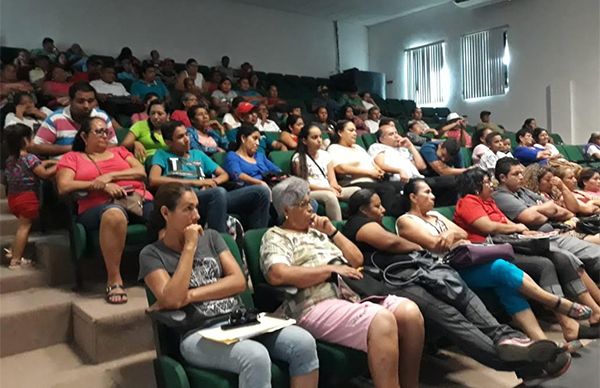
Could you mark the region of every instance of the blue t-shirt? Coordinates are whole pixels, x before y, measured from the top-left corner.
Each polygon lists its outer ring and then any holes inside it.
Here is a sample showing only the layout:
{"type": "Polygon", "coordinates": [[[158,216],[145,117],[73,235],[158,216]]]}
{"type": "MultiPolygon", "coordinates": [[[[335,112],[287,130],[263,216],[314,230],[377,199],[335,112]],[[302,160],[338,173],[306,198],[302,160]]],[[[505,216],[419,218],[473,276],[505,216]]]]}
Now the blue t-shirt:
{"type": "Polygon", "coordinates": [[[152,84],[147,84],[145,81],[141,80],[134,81],[131,87],[131,94],[138,97],[142,99],[144,98],[146,94],[152,92],[157,94],[162,101],[170,94],[168,90],[162,81],[158,79],[151,83],[152,84]]]}
{"type": "Polygon", "coordinates": [[[520,161],[524,166],[538,162],[541,164],[547,164],[547,159],[542,159],[538,161],[537,155],[540,150],[534,147],[522,146],[517,146],[513,153],[514,157],[520,161]]]}
{"type": "Polygon", "coordinates": [[[157,165],[161,167],[162,171],[161,175],[187,179],[203,179],[212,176],[218,167],[216,163],[202,151],[198,150],[189,150],[189,158],[181,157],[166,150],[158,150],[154,155],[152,159],[152,165],[157,165]]]}
{"type": "Polygon", "coordinates": [[[281,169],[274,164],[262,153],[257,152],[255,155],[256,163],[250,163],[245,160],[235,152],[230,151],[226,154],[225,161],[225,169],[232,180],[239,181],[239,175],[244,173],[255,179],[262,180],[264,175],[268,173],[280,173],[281,169]]]}
{"type": "MultiPolygon", "coordinates": [[[[440,160],[437,155],[437,151],[441,143],[442,142],[435,142],[431,141],[433,142],[428,142],[422,145],[420,151],[421,155],[427,164],[427,168],[424,174],[426,176],[436,176],[438,175],[430,166],[431,163],[440,160]]],[[[459,152],[452,161],[446,163],[448,166],[456,168],[463,168],[463,162],[461,156],[459,152]]]]}

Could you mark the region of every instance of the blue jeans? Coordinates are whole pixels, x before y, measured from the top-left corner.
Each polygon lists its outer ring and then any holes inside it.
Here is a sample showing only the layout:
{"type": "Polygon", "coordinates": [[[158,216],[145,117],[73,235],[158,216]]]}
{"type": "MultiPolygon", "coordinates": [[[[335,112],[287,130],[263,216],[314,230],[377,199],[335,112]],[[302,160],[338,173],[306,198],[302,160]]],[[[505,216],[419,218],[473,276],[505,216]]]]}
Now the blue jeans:
{"type": "Polygon", "coordinates": [[[143,213],[142,217],[129,213],[122,206],[112,203],[105,203],[89,209],[84,212],[77,217],[77,222],[82,224],[86,230],[90,231],[97,230],[100,228],[101,219],[104,212],[112,208],[116,208],[122,211],[127,219],[129,224],[143,224],[149,219],[154,207],[154,201],[144,201],[143,206],[143,213]]]}
{"type": "Polygon", "coordinates": [[[234,344],[228,345],[204,339],[197,333],[191,334],[183,340],[180,346],[180,350],[184,359],[194,366],[228,371],[239,374],[239,388],[265,388],[271,386],[271,357],[288,363],[290,377],[298,376],[307,374],[319,368],[315,339],[307,331],[297,326],[289,326],[279,331],[262,335],[252,339],[244,340],[234,344]]]}
{"type": "Polygon", "coordinates": [[[503,306],[508,314],[512,315],[530,308],[529,304],[524,297],[520,294],[519,289],[522,285],[523,281],[524,272],[511,263],[501,259],[498,259],[492,262],[463,269],[459,271],[460,275],[470,288],[493,288],[503,306]]]}
{"type": "Polygon", "coordinates": [[[202,224],[206,223],[209,228],[216,230],[221,233],[227,232],[227,226],[226,224],[228,213],[233,213],[238,215],[242,218],[241,222],[247,230],[255,228],[265,228],[268,224],[270,200],[270,191],[267,187],[260,185],[255,185],[240,188],[232,191],[227,191],[221,187],[211,188],[202,190],[194,188],[199,200],[199,210],[202,224]]]}

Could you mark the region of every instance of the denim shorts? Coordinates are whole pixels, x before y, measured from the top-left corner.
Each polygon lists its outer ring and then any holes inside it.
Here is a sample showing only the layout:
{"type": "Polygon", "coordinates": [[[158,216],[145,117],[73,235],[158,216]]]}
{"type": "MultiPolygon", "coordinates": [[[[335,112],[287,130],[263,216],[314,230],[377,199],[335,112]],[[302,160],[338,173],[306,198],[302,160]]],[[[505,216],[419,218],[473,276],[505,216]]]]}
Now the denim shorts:
{"type": "Polygon", "coordinates": [[[127,212],[125,208],[118,204],[112,203],[105,203],[89,209],[84,212],[77,217],[77,222],[82,224],[86,230],[98,230],[100,226],[101,218],[105,211],[114,208],[121,210],[127,219],[128,223],[137,224],[145,223],[153,209],[153,201],[145,201],[143,205],[143,216],[141,217],[127,212]]]}

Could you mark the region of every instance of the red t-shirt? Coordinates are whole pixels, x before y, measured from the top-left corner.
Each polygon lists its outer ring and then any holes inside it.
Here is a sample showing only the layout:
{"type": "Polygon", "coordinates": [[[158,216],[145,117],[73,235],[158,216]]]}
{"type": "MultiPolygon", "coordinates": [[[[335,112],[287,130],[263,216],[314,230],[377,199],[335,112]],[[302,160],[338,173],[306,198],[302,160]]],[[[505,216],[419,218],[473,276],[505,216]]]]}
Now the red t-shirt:
{"type": "MultiPolygon", "coordinates": [[[[59,161],[57,166],[57,170],[68,168],[75,172],[74,180],[83,181],[92,181],[99,176],[106,173],[122,171],[131,168],[126,159],[133,156],[125,147],[114,147],[107,150],[113,153],[113,158],[96,162],[98,169],[85,153],[73,151],[64,154],[59,161]]],[[[88,195],[78,201],[78,214],[81,214],[87,210],[94,207],[108,202],[110,198],[104,191],[90,191],[88,195]]],[[[143,182],[132,180],[122,180],[115,183],[122,187],[127,186],[132,186],[140,195],[144,195],[146,200],[152,200],[153,198],[150,192],[144,190],[144,186],[143,182]]]]}
{"type": "Polygon", "coordinates": [[[473,195],[468,195],[457,201],[454,217],[454,222],[468,233],[468,239],[472,242],[477,243],[485,241],[486,236],[479,235],[476,229],[472,225],[475,221],[482,217],[487,216],[493,221],[505,224],[509,221],[497,206],[493,198],[484,201],[479,196],[473,195]]]}
{"type": "Polygon", "coordinates": [[[174,121],[179,121],[183,123],[186,127],[187,128],[192,127],[190,120],[187,115],[186,111],[184,110],[175,110],[171,115],[170,119],[174,121]]]}

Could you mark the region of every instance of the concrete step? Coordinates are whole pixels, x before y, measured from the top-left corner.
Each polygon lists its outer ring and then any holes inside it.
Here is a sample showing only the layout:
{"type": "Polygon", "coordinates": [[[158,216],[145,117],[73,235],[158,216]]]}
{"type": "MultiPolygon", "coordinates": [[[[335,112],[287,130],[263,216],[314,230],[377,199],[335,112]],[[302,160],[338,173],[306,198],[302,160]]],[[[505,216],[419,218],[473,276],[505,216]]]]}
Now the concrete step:
{"type": "Polygon", "coordinates": [[[156,356],[155,351],[147,351],[109,362],[97,365],[86,364],[80,356],[78,351],[68,344],[64,343],[8,357],[0,358],[0,386],[15,388],[45,387],[62,388],[72,388],[141,387],[156,388],[152,361],[156,356]]]}
{"type": "Polygon", "coordinates": [[[73,293],[62,289],[42,288],[34,288],[0,295],[0,306],[2,306],[2,313],[0,317],[0,357],[3,357],[49,346],[67,341],[70,337],[72,332],[72,321],[71,302],[74,297],[73,293]]]}
{"type": "Polygon", "coordinates": [[[11,270],[4,266],[0,266],[0,294],[4,294],[28,289],[42,287],[47,285],[47,277],[45,271],[40,266],[36,266],[28,268],[23,268],[15,270],[11,270]]]}
{"type": "Polygon", "coordinates": [[[3,238],[7,237],[14,236],[15,233],[18,227],[18,219],[14,215],[10,214],[0,214],[0,234],[3,238]]]}
{"type": "Polygon", "coordinates": [[[104,301],[104,291],[81,295],[74,301],[73,310],[73,335],[74,341],[86,357],[93,363],[101,363],[137,353],[154,349],[152,328],[150,319],[144,312],[147,307],[145,292],[142,287],[131,287],[126,290],[128,294],[128,303],[120,305],[110,305],[104,301]]]}

